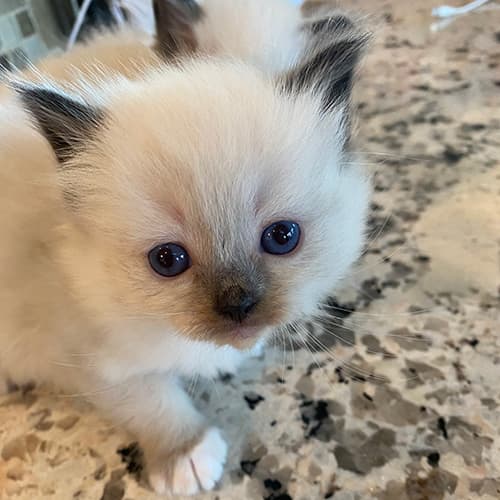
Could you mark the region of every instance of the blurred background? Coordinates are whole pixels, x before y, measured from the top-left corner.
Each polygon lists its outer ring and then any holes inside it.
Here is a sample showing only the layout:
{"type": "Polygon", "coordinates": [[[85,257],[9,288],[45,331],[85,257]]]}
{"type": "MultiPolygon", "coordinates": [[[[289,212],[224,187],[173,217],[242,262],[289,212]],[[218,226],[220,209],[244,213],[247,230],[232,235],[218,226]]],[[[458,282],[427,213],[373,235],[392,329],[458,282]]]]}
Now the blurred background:
{"type": "MultiPolygon", "coordinates": [[[[84,0],[0,0],[0,66],[5,68],[14,67],[21,68],[25,66],[28,60],[35,61],[48,54],[64,50],[84,0]]],[[[89,6],[77,38],[82,38],[90,28],[114,23],[115,19],[106,0],[93,0],[89,6]]]]}

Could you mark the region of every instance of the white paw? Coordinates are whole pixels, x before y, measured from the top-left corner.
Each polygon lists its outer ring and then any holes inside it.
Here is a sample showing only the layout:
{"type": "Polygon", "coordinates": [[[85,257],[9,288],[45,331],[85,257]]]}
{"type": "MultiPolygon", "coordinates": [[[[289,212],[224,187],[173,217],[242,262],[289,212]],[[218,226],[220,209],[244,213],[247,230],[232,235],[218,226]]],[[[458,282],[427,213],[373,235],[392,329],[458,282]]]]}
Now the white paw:
{"type": "Polygon", "coordinates": [[[210,428],[206,432],[201,442],[192,449],[190,453],[178,458],[174,466],[170,484],[168,484],[168,480],[164,473],[152,472],[150,475],[150,484],[157,494],[163,494],[167,493],[175,495],[193,495],[203,491],[208,491],[213,489],[218,481],[222,476],[227,454],[227,445],[220,435],[220,431],[216,428],[210,428]]]}

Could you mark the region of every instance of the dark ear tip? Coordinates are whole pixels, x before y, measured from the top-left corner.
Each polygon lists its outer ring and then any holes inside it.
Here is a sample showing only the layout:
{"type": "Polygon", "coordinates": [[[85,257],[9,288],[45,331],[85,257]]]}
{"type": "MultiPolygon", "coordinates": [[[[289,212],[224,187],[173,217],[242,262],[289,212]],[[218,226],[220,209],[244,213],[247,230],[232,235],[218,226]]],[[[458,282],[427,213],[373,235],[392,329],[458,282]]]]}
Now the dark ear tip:
{"type": "Polygon", "coordinates": [[[30,84],[27,82],[22,80],[11,78],[5,77],[0,79],[0,84],[5,86],[17,95],[21,95],[30,88],[30,84]]]}
{"type": "MultiPolygon", "coordinates": [[[[308,50],[312,53],[336,47],[343,47],[344,57],[348,53],[353,56],[352,63],[356,65],[369,47],[373,38],[373,31],[368,17],[352,12],[341,10],[327,5],[322,8],[318,8],[314,15],[304,16],[303,28],[308,34],[308,50]]],[[[316,2],[317,6],[327,2],[316,2]]]]}
{"type": "Polygon", "coordinates": [[[39,100],[43,96],[47,96],[53,93],[58,93],[62,91],[55,87],[51,87],[45,84],[37,84],[24,80],[11,78],[6,81],[6,85],[10,90],[14,92],[17,97],[22,100],[25,105],[35,99],[39,100]]]}
{"type": "Polygon", "coordinates": [[[353,11],[349,11],[334,7],[329,0],[306,0],[302,5],[303,28],[309,32],[312,39],[334,37],[338,39],[344,38],[354,40],[358,40],[366,46],[372,38],[374,30],[374,24],[370,17],[353,11]]]}
{"type": "Polygon", "coordinates": [[[354,23],[349,17],[342,15],[338,15],[336,16],[323,18],[310,23],[310,29],[313,35],[317,35],[323,32],[328,32],[333,30],[338,31],[346,31],[354,29],[354,23]]]}
{"type": "Polygon", "coordinates": [[[355,74],[359,63],[368,46],[372,36],[365,24],[354,15],[348,15],[336,9],[323,9],[304,19],[302,27],[306,36],[306,42],[301,58],[296,66],[281,80],[284,90],[292,93],[311,92],[322,97],[323,111],[328,111],[340,104],[344,105],[349,102],[355,74]]]}
{"type": "Polygon", "coordinates": [[[71,96],[49,84],[34,84],[19,80],[11,80],[8,85],[15,93],[25,111],[31,116],[33,123],[42,133],[52,146],[53,150],[60,161],[66,160],[77,150],[78,146],[86,141],[102,124],[105,117],[103,110],[86,102],[81,98],[71,96]]]}
{"type": "Polygon", "coordinates": [[[10,79],[6,84],[8,88],[12,91],[25,109],[31,113],[34,105],[40,105],[40,101],[41,93],[48,93],[48,88],[41,86],[37,86],[27,81],[10,79]]]}

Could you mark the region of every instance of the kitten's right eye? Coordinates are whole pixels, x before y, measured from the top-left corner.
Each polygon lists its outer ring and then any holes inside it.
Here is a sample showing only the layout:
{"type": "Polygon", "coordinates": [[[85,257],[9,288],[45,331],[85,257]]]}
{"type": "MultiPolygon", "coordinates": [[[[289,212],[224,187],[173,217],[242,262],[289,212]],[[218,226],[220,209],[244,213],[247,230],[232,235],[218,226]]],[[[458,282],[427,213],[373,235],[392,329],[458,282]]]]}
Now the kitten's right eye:
{"type": "Polygon", "coordinates": [[[174,277],[186,271],[190,267],[191,263],[189,255],[183,247],[174,243],[166,243],[155,247],[148,253],[148,258],[150,265],[155,272],[164,277],[174,277]]]}

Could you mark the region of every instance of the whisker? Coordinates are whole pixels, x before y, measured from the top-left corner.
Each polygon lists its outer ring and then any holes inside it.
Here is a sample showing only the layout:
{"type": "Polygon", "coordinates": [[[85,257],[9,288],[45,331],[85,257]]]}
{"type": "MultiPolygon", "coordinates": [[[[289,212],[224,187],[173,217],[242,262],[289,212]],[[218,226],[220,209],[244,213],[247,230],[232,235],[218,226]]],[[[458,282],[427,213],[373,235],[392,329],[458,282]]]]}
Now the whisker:
{"type": "MultiPolygon", "coordinates": [[[[385,334],[380,336],[375,336],[376,338],[380,337],[382,340],[387,337],[405,340],[416,344],[419,343],[427,345],[432,347],[432,340],[426,337],[419,335],[407,335],[389,334],[385,334]]],[[[350,347],[355,347],[356,344],[348,341],[348,340],[333,332],[326,329],[323,329],[324,333],[332,336],[345,345],[347,345],[350,347]]],[[[372,331],[368,329],[364,328],[357,327],[353,328],[338,324],[337,327],[349,331],[353,331],[356,333],[360,332],[365,334],[369,334],[373,335],[372,331]]],[[[375,355],[382,354],[386,355],[388,352],[380,350],[378,351],[366,348],[366,353],[375,355]]]]}
{"type": "Polygon", "coordinates": [[[387,158],[405,160],[409,160],[421,162],[429,162],[433,160],[433,158],[404,155],[394,153],[384,152],[376,152],[364,151],[360,153],[360,157],[372,156],[383,157],[387,158]]]}
{"type": "Polygon", "coordinates": [[[354,269],[351,273],[351,275],[355,276],[364,272],[367,270],[372,269],[386,262],[392,258],[406,247],[407,248],[412,248],[410,242],[406,241],[398,246],[391,252],[387,255],[382,257],[375,262],[358,267],[360,268],[354,269]]]}
{"type": "Polygon", "coordinates": [[[115,420],[113,418],[113,423],[109,423],[109,425],[105,426],[104,429],[107,432],[121,429],[129,427],[130,423],[134,421],[136,417],[135,416],[131,416],[123,419],[115,420]]]}
{"type": "MultiPolygon", "coordinates": [[[[285,335],[287,339],[290,346],[290,350],[292,354],[292,366],[295,366],[295,349],[293,337],[290,335],[285,335]]],[[[291,327],[292,329],[294,328],[292,327],[291,327]]]]}
{"type": "MultiPolygon", "coordinates": [[[[359,373],[366,378],[371,380],[375,380],[378,382],[385,383],[389,380],[385,376],[372,373],[354,364],[340,358],[336,355],[316,337],[310,337],[309,339],[318,347],[328,354],[333,360],[338,362],[342,365],[355,372],[359,373]]],[[[397,359],[397,356],[394,355],[389,358],[385,356],[385,351],[366,351],[367,353],[378,354],[384,354],[384,362],[387,361],[397,359]]],[[[413,376],[403,377],[397,379],[404,382],[414,380],[418,378],[418,373],[413,376]]],[[[413,340],[418,340],[424,342],[431,342],[430,339],[424,339],[417,337],[413,340]]],[[[401,335],[400,337],[408,340],[410,336],[401,335]]],[[[344,339],[341,340],[345,343],[344,339]]],[[[367,331],[371,333],[368,329],[367,331]]]]}
{"type": "Polygon", "coordinates": [[[190,377],[190,382],[187,388],[186,392],[192,396],[193,394],[194,396],[195,391],[199,378],[199,374],[197,373],[190,377]]]}
{"type": "Polygon", "coordinates": [[[83,369],[90,368],[93,366],[91,365],[80,365],[67,362],[57,361],[51,361],[51,364],[59,367],[71,369],[83,369]]]}
{"type": "Polygon", "coordinates": [[[292,366],[295,367],[296,365],[295,350],[294,341],[292,337],[289,337],[290,346],[292,354],[292,366]]]}
{"type": "MultiPolygon", "coordinates": [[[[352,348],[356,347],[356,342],[352,342],[338,334],[333,331],[323,328],[322,332],[325,334],[330,336],[336,339],[340,343],[347,346],[352,348]]],[[[376,351],[366,347],[366,353],[376,355],[382,354],[386,354],[385,352],[380,350],[376,351]]],[[[346,327],[342,325],[338,324],[337,327],[343,329],[347,331],[353,331],[353,329],[346,327]]]]}
{"type": "Polygon", "coordinates": [[[103,387],[99,389],[92,391],[84,391],[76,393],[68,394],[61,394],[60,397],[63,398],[87,398],[100,395],[105,394],[128,383],[125,379],[124,381],[108,386],[103,387]]]}
{"type": "Polygon", "coordinates": [[[324,352],[328,354],[334,361],[339,362],[344,366],[356,373],[369,380],[385,383],[387,382],[387,378],[383,376],[377,375],[373,371],[369,371],[346,360],[344,360],[335,355],[333,352],[316,337],[311,337],[307,340],[310,340],[319,348],[324,352]]]}
{"type": "Polygon", "coordinates": [[[215,379],[211,378],[209,380],[211,384],[211,386],[218,400],[221,400],[221,393],[220,393],[218,384],[217,384],[215,379]]]}
{"type": "Polygon", "coordinates": [[[377,229],[374,236],[370,235],[368,238],[367,242],[365,244],[365,248],[360,257],[361,258],[365,256],[368,252],[369,251],[371,246],[379,240],[385,228],[393,216],[393,212],[390,212],[386,217],[383,222],[381,226],[377,229]]]}
{"type": "Polygon", "coordinates": [[[288,355],[286,347],[286,340],[287,338],[285,330],[281,330],[280,333],[280,339],[282,348],[281,373],[281,378],[285,380],[286,374],[286,367],[288,360],[288,355]]]}
{"type": "Polygon", "coordinates": [[[417,310],[413,311],[378,313],[373,313],[362,311],[345,308],[340,306],[336,306],[331,304],[326,304],[320,308],[319,312],[324,313],[328,315],[328,311],[324,309],[332,309],[340,312],[344,312],[352,314],[360,315],[368,317],[390,317],[395,316],[400,317],[417,316],[427,314],[434,314],[438,311],[446,311],[446,309],[437,307],[433,308],[424,308],[417,310]]]}
{"type": "Polygon", "coordinates": [[[322,366],[308,344],[306,338],[302,337],[300,330],[301,325],[297,324],[296,327],[296,332],[298,336],[300,341],[301,341],[308,352],[312,358],[314,363],[316,364],[317,368],[321,370],[323,368],[322,366]]]}
{"type": "MultiPolygon", "coordinates": [[[[334,316],[331,316],[327,319],[335,324],[335,326],[349,331],[360,332],[366,334],[373,335],[378,338],[382,339],[386,337],[399,338],[416,342],[421,342],[429,344],[427,345],[432,345],[432,341],[425,335],[429,333],[419,330],[411,330],[415,335],[410,334],[406,335],[389,333],[379,334],[381,335],[374,334],[373,330],[368,328],[359,322],[357,322],[350,317],[348,318],[338,318],[334,316]]],[[[323,326],[325,333],[333,334],[334,333],[329,331],[323,326]]],[[[346,339],[336,336],[344,343],[346,343],[346,339]]]]}
{"type": "Polygon", "coordinates": [[[284,380],[286,376],[286,368],[288,361],[288,355],[286,347],[288,341],[290,340],[287,334],[287,327],[279,327],[276,331],[277,334],[279,334],[279,340],[278,340],[282,356],[281,357],[281,376],[284,380]]]}
{"type": "Polygon", "coordinates": [[[415,331],[416,335],[408,335],[387,333],[379,335],[374,335],[372,330],[366,328],[360,327],[356,327],[358,331],[359,331],[365,334],[373,335],[377,338],[383,339],[386,338],[391,338],[402,339],[410,341],[416,343],[421,343],[430,346],[432,345],[432,340],[424,335],[421,331],[415,331]]]}

